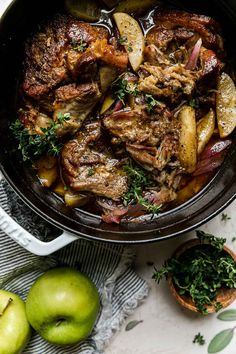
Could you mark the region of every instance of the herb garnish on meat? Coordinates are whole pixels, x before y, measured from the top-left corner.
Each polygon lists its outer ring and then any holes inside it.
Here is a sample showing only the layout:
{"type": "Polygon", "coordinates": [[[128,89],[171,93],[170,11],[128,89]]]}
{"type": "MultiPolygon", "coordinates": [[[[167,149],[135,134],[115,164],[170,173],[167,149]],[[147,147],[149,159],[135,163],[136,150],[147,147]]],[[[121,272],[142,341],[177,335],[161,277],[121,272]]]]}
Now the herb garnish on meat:
{"type": "Polygon", "coordinates": [[[73,38],[72,37],[71,45],[74,50],[78,52],[83,53],[87,47],[87,43],[86,43],[82,41],[78,42],[73,38]]]}
{"type": "Polygon", "coordinates": [[[127,48],[128,52],[133,52],[133,49],[131,45],[129,44],[127,48]]]}
{"type": "Polygon", "coordinates": [[[142,196],[143,190],[147,187],[148,187],[152,186],[153,182],[149,175],[141,168],[134,165],[130,163],[129,165],[125,165],[123,168],[126,173],[127,173],[129,180],[129,188],[128,192],[123,195],[123,204],[126,206],[131,203],[135,202],[135,203],[143,205],[149,213],[155,214],[159,213],[162,206],[157,204],[152,203],[148,200],[142,196]]]}
{"type": "Polygon", "coordinates": [[[157,106],[161,104],[150,94],[146,94],[145,97],[145,99],[148,105],[147,107],[148,113],[152,113],[157,106]]]}
{"type": "Polygon", "coordinates": [[[201,242],[206,241],[207,243],[197,245],[187,250],[177,258],[173,257],[166,261],[162,268],[158,270],[153,274],[153,278],[159,283],[162,278],[171,276],[175,286],[180,295],[191,297],[200,313],[204,314],[208,313],[206,305],[214,306],[217,312],[223,306],[216,300],[218,291],[222,288],[227,288],[229,289],[236,288],[236,262],[223,248],[226,240],[222,238],[218,238],[212,235],[204,233],[203,231],[197,231],[197,236],[201,242]]]}
{"type": "Polygon", "coordinates": [[[127,37],[126,36],[122,36],[118,38],[118,42],[120,45],[124,45],[127,44],[127,37]]]}
{"type": "Polygon", "coordinates": [[[59,141],[56,131],[61,126],[70,119],[70,114],[68,113],[63,114],[58,114],[57,120],[53,122],[46,128],[40,128],[43,134],[29,134],[29,132],[18,118],[14,123],[11,124],[10,128],[14,136],[19,143],[18,148],[21,152],[24,161],[32,160],[46,153],[53,156],[57,156],[63,146],[59,141]]]}
{"type": "Polygon", "coordinates": [[[113,96],[118,99],[122,101],[124,105],[124,100],[127,94],[134,95],[132,96],[137,96],[139,92],[137,88],[136,84],[130,84],[127,79],[124,78],[124,75],[121,75],[113,82],[112,87],[113,96]]]}

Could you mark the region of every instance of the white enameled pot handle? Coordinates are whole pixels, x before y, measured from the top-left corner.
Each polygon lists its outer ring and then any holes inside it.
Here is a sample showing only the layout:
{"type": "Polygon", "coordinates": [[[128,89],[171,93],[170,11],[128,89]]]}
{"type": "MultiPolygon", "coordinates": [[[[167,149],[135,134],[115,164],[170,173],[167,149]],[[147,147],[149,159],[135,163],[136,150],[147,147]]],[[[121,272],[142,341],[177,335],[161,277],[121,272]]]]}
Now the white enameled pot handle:
{"type": "Polygon", "coordinates": [[[30,252],[36,255],[43,256],[49,255],[65,246],[74,241],[80,238],[69,232],[65,231],[59,236],[53,240],[48,242],[44,242],[39,240],[28,232],[10,217],[0,206],[0,228],[11,238],[21,246],[30,252]]]}

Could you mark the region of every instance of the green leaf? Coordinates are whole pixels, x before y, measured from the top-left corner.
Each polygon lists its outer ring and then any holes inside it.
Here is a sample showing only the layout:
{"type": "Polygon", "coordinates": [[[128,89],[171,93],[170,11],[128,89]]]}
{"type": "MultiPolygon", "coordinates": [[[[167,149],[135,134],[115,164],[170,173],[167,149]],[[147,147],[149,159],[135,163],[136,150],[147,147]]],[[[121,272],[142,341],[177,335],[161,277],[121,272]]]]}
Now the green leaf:
{"type": "Polygon", "coordinates": [[[227,329],[220,332],[212,339],[208,347],[208,353],[217,353],[223,350],[231,341],[233,337],[234,331],[231,327],[230,329],[227,329]]]}
{"type": "Polygon", "coordinates": [[[125,330],[127,331],[131,330],[139,324],[143,322],[142,320],[137,321],[139,320],[134,320],[130,322],[126,325],[125,330]]]}
{"type": "Polygon", "coordinates": [[[220,313],[217,317],[219,319],[223,321],[236,321],[236,310],[234,309],[229,309],[231,310],[226,310],[220,313]]]}

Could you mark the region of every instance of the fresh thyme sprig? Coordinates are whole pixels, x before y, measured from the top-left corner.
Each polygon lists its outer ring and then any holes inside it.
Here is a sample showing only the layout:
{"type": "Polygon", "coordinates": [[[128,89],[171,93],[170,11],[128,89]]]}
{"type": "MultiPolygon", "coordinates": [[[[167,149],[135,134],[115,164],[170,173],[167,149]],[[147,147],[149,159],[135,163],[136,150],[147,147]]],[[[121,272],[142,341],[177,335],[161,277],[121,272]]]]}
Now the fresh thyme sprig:
{"type": "Polygon", "coordinates": [[[160,105],[160,103],[150,94],[145,94],[145,99],[148,105],[147,107],[148,113],[152,113],[156,107],[160,105]]]}
{"type": "Polygon", "coordinates": [[[129,182],[129,190],[123,196],[123,204],[126,206],[131,203],[135,203],[143,205],[148,213],[155,214],[159,213],[162,206],[157,204],[152,203],[141,195],[146,187],[150,187],[153,183],[153,182],[149,175],[142,168],[135,166],[130,162],[130,164],[123,167],[124,170],[128,176],[129,182]]]}
{"type": "Polygon", "coordinates": [[[136,96],[140,93],[139,92],[135,83],[129,83],[127,79],[124,78],[124,75],[120,75],[112,84],[112,88],[113,96],[118,99],[122,101],[124,105],[124,100],[127,94],[131,95],[136,96]]]}
{"type": "Polygon", "coordinates": [[[65,121],[70,120],[70,113],[63,114],[58,114],[57,120],[53,122],[46,128],[40,128],[43,134],[30,134],[28,130],[24,126],[18,118],[14,123],[11,124],[10,129],[18,142],[18,150],[20,150],[24,161],[29,161],[41,156],[46,153],[50,155],[54,156],[58,155],[60,151],[63,146],[59,141],[57,134],[57,129],[63,125],[65,121]]]}
{"type": "Polygon", "coordinates": [[[127,44],[127,40],[128,40],[126,36],[122,36],[118,38],[118,43],[121,45],[126,45],[127,44]]]}
{"type": "Polygon", "coordinates": [[[236,288],[236,261],[222,249],[226,239],[218,238],[210,234],[206,234],[202,231],[198,231],[197,235],[201,241],[205,241],[206,243],[195,246],[187,250],[177,258],[178,257],[173,257],[167,260],[161,269],[155,271],[153,278],[159,283],[162,278],[171,277],[176,288],[180,295],[184,295],[190,297],[195,304],[199,312],[203,314],[208,314],[207,305],[213,305],[217,312],[222,306],[217,300],[218,291],[222,288],[236,288]]]}
{"type": "Polygon", "coordinates": [[[205,232],[201,230],[197,230],[196,233],[196,234],[198,238],[202,243],[206,242],[208,243],[219,251],[222,251],[225,243],[226,243],[226,239],[224,238],[219,238],[211,234],[205,233],[205,232]]]}

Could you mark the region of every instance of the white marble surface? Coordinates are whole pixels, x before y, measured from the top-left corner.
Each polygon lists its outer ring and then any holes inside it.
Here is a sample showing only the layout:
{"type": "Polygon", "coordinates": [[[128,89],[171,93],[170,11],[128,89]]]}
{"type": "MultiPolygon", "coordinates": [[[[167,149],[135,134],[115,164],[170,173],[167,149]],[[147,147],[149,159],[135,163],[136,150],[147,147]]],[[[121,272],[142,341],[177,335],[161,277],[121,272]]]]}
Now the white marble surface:
{"type": "MultiPolygon", "coordinates": [[[[194,232],[171,240],[159,243],[139,246],[135,246],[137,257],[135,265],[136,270],[142,277],[146,279],[150,286],[150,294],[146,300],[125,323],[120,331],[116,334],[104,353],[109,354],[202,354],[207,353],[207,346],[201,346],[192,343],[193,338],[199,331],[203,334],[208,344],[213,336],[221,330],[232,327],[236,323],[228,322],[220,322],[214,314],[207,317],[201,316],[182,309],[175,301],[169,292],[167,285],[164,281],[158,286],[151,278],[153,273],[153,267],[148,266],[147,262],[154,262],[155,266],[159,266],[171,255],[173,251],[180,243],[194,235],[194,232]],[[130,321],[135,319],[144,321],[130,331],[125,331],[125,325],[130,321]]],[[[236,242],[232,242],[232,238],[236,236],[236,221],[234,216],[236,209],[236,200],[224,211],[232,218],[225,222],[221,220],[221,215],[217,216],[200,229],[212,233],[216,235],[226,237],[228,246],[236,251],[236,242]]],[[[235,354],[236,340],[236,334],[232,342],[222,353],[225,354],[235,354]]],[[[0,0],[0,14],[11,1],[12,0],[0,0]]],[[[236,302],[229,307],[236,309],[236,302]]]]}
{"type": "MultiPolygon", "coordinates": [[[[176,239],[149,245],[135,246],[137,253],[136,268],[139,274],[147,280],[151,288],[149,296],[143,305],[137,309],[133,316],[129,317],[119,333],[115,335],[105,353],[109,354],[202,354],[207,353],[207,346],[201,346],[191,343],[194,337],[199,331],[203,334],[208,344],[215,334],[224,329],[233,327],[236,323],[230,322],[223,322],[217,319],[215,314],[204,317],[197,314],[193,314],[187,310],[183,310],[175,301],[170,293],[165,280],[158,285],[151,279],[153,272],[153,267],[147,266],[147,262],[152,261],[158,267],[169,257],[177,246],[188,238],[194,237],[194,231],[176,239]],[[134,320],[143,320],[143,322],[130,331],[125,331],[125,326],[129,321],[134,320]]],[[[236,242],[232,242],[232,237],[236,236],[236,222],[234,217],[236,210],[236,201],[224,210],[231,219],[226,222],[221,221],[221,214],[217,216],[205,225],[201,227],[202,230],[227,238],[227,245],[236,251],[236,242]]],[[[236,340],[236,335],[229,347],[224,350],[221,354],[235,354],[236,340]]],[[[236,302],[229,307],[236,309],[236,302]]]]}

